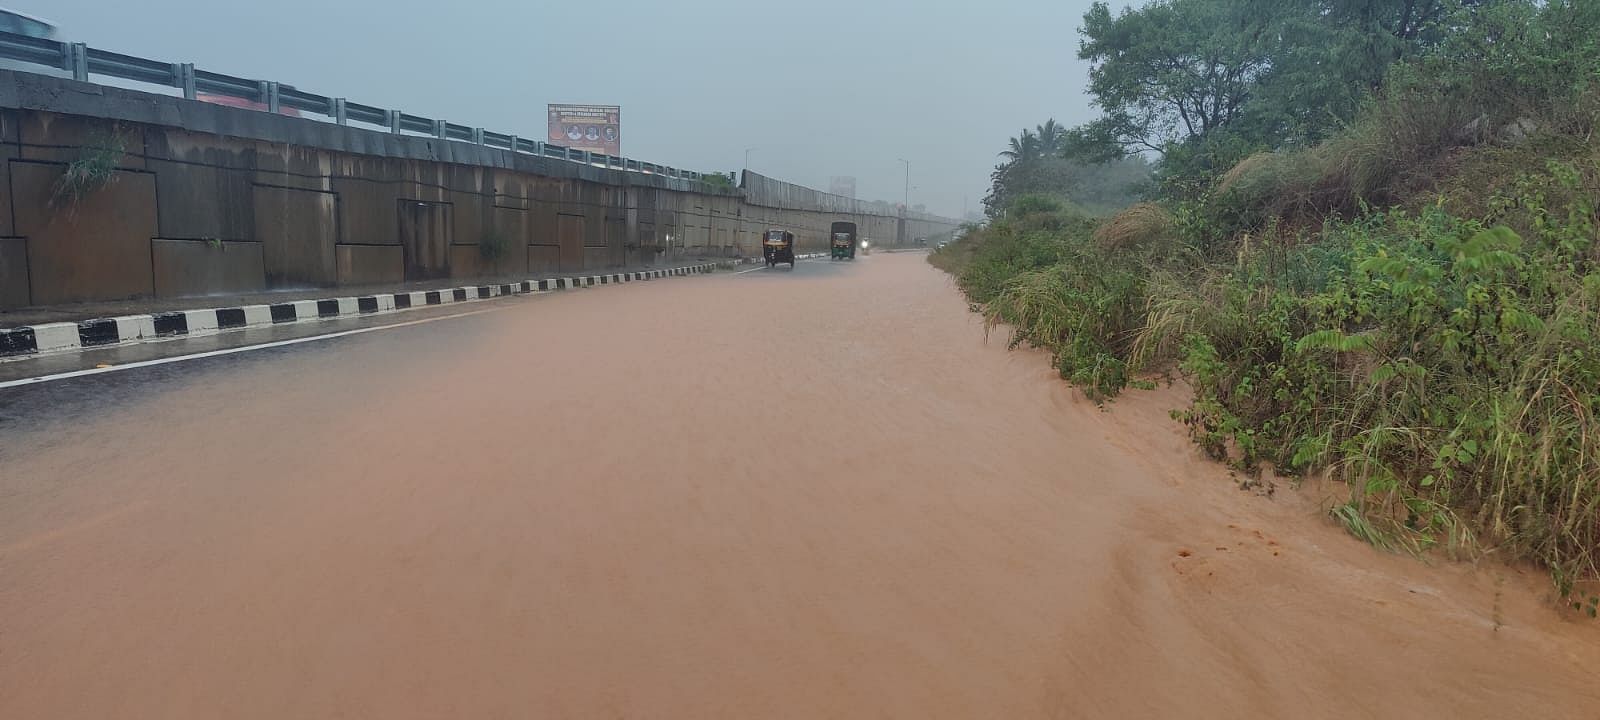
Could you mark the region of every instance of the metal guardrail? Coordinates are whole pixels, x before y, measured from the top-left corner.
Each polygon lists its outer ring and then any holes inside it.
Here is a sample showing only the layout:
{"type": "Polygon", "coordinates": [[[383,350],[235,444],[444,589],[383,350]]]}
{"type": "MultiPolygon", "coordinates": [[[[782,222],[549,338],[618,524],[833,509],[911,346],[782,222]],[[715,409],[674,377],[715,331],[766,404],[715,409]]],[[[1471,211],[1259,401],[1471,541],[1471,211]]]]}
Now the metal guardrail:
{"type": "Polygon", "coordinates": [[[542,157],[625,171],[699,181],[703,174],[616,156],[594,153],[390,109],[352,102],[342,98],[311,93],[271,81],[242,78],[195,68],[193,64],[164,62],[92,48],[82,43],[62,42],[0,31],[0,58],[70,72],[75,80],[88,81],[93,74],[181,89],[184,97],[193,100],[200,94],[233,97],[261,104],[268,113],[289,109],[323,115],[342,126],[353,121],[383,127],[395,134],[409,133],[487,146],[542,157]]]}

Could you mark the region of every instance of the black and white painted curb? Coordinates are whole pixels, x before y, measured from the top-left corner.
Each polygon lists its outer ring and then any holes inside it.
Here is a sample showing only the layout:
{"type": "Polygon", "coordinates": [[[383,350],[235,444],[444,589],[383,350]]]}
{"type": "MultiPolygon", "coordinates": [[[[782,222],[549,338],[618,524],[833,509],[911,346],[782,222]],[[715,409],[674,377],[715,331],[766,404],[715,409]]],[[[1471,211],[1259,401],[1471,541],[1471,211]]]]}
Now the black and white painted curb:
{"type": "MultiPolygon", "coordinates": [[[[719,268],[759,261],[742,259],[692,265],[666,269],[547,279],[421,291],[393,293],[166,312],[34,325],[0,330],[0,359],[14,359],[34,355],[212,334],[230,330],[378,314],[455,303],[478,301],[503,296],[594,287],[713,272],[719,268]]],[[[824,256],[820,253],[796,256],[804,260],[824,256]]]]}
{"type": "Polygon", "coordinates": [[[422,307],[483,300],[501,296],[584,288],[711,272],[724,263],[709,263],[668,269],[537,280],[421,291],[291,301],[280,303],[177,311],[36,325],[0,331],[0,357],[57,352],[141,342],[156,339],[213,334],[220,331],[393,312],[422,307]]]}

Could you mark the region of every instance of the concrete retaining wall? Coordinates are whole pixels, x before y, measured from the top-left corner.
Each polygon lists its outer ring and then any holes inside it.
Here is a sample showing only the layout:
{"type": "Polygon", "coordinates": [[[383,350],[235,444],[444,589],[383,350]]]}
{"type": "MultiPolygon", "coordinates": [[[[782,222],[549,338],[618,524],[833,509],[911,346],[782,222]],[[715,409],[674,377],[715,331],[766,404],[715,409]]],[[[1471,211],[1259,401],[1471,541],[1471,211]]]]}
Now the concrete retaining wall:
{"type": "MultiPolygon", "coordinates": [[[[789,213],[802,221],[819,216],[846,215],[858,218],[858,232],[878,245],[892,247],[909,245],[917,238],[933,239],[948,236],[958,225],[957,221],[914,211],[903,211],[890,203],[860,200],[832,194],[745,171],[741,183],[745,204],[753,207],[756,213],[767,212],[789,213]]],[[[825,222],[818,228],[806,228],[807,235],[817,231],[827,234],[830,224],[825,222]]]]}
{"type": "Polygon", "coordinates": [[[897,217],[893,206],[839,205],[806,188],[763,178],[786,199],[746,198],[747,190],[717,188],[694,181],[594,167],[435,138],[397,135],[24,73],[0,71],[0,291],[0,308],[87,301],[253,291],[269,288],[331,287],[445,278],[490,279],[652,264],[689,257],[734,257],[758,254],[760,232],[772,226],[795,231],[802,251],[822,251],[831,222],[852,220],[875,245],[950,231],[956,221],[928,216],[897,217]],[[96,178],[82,193],[67,192],[63,181],[75,168],[88,168],[96,178]]]}

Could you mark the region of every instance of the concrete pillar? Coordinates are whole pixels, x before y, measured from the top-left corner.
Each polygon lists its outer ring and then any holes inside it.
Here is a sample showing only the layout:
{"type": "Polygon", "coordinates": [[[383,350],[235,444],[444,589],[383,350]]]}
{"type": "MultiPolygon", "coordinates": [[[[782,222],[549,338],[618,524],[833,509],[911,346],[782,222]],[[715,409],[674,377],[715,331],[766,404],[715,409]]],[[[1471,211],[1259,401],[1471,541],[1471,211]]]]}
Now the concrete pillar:
{"type": "Polygon", "coordinates": [[[75,80],[86,82],[89,80],[88,63],[88,46],[84,43],[73,43],[68,46],[67,65],[64,69],[69,70],[75,80]]]}
{"type": "Polygon", "coordinates": [[[180,63],[176,65],[177,70],[176,74],[178,79],[177,85],[182,89],[184,99],[195,100],[197,96],[195,73],[195,67],[193,63],[180,63]]]}

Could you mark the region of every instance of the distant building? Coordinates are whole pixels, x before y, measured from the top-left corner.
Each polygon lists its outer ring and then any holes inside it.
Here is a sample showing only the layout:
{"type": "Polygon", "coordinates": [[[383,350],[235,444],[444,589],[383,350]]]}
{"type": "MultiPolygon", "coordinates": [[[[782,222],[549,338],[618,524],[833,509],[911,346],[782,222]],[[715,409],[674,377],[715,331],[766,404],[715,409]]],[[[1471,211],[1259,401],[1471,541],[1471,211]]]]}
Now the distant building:
{"type": "Polygon", "coordinates": [[[830,178],[829,185],[829,193],[854,199],[856,196],[856,178],[852,176],[835,176],[830,178]]]}

